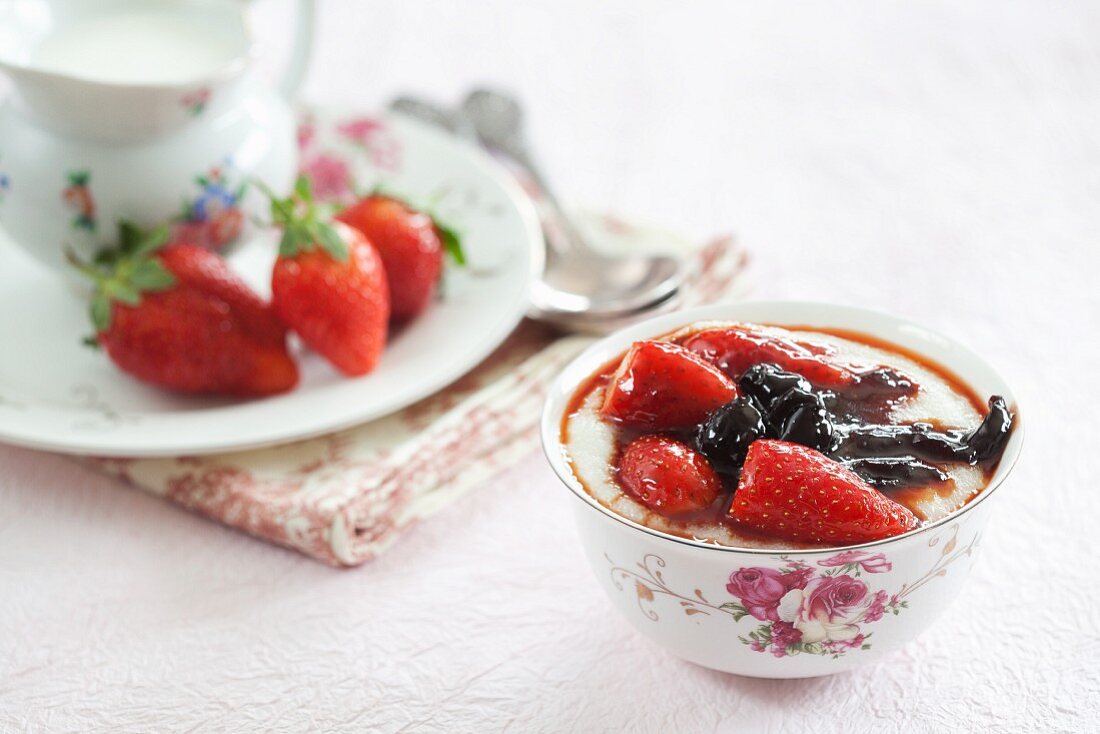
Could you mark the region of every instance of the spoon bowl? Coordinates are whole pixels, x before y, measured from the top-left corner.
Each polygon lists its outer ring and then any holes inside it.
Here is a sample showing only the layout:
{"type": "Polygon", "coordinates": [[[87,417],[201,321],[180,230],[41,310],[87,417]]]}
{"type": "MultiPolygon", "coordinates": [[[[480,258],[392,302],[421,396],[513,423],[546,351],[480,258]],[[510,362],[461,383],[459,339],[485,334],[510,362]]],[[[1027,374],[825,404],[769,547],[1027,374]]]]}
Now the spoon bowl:
{"type": "Polygon", "coordinates": [[[672,257],[656,256],[615,257],[592,252],[563,257],[550,255],[540,288],[533,289],[532,305],[541,312],[598,318],[619,317],[662,303],[675,295],[682,280],[680,262],[672,257]]]}
{"type": "Polygon", "coordinates": [[[603,332],[611,324],[621,324],[623,319],[639,317],[673,300],[686,276],[686,269],[680,260],[662,255],[614,256],[604,254],[593,248],[566,213],[533,159],[523,133],[524,115],[522,107],[514,97],[498,91],[479,89],[470,93],[458,109],[449,110],[429,101],[407,95],[391,102],[392,109],[477,143],[492,153],[519,178],[538,206],[547,243],[546,267],[542,280],[532,289],[530,316],[571,330],[603,332]]]}
{"type": "Polygon", "coordinates": [[[678,289],[685,277],[685,269],[679,260],[661,255],[611,256],[596,251],[587,241],[564,210],[533,157],[524,134],[524,113],[519,101],[510,95],[497,90],[477,89],[468,94],[461,107],[461,115],[475,131],[482,145],[502,157],[524,178],[543,213],[544,228],[549,248],[544,281],[547,288],[536,290],[533,306],[539,311],[586,315],[601,318],[622,316],[668,300],[678,289]]]}

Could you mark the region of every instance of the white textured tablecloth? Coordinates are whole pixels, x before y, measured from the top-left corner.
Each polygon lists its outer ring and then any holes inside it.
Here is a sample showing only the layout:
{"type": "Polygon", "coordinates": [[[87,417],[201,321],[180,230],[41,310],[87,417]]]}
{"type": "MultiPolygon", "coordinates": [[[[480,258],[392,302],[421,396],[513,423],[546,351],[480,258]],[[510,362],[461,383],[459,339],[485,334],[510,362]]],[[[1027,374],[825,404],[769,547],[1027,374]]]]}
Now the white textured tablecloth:
{"type": "MultiPolygon", "coordinates": [[[[566,496],[538,456],[417,529],[387,556],[355,571],[338,571],[228,530],[54,456],[0,447],[0,730],[61,731],[771,731],[1097,731],[1100,727],[1097,405],[1100,346],[1100,5],[1037,2],[676,3],[641,1],[330,2],[324,3],[317,60],[306,90],[312,102],[378,105],[397,91],[418,90],[449,98],[480,79],[520,88],[531,106],[535,137],[555,179],[576,198],[706,233],[732,228],[756,257],[757,296],[823,299],[886,308],[926,323],[980,349],[1016,384],[1029,432],[1021,464],[1001,496],[970,585],[955,606],[920,640],[875,666],[832,678],[781,682],[735,678],[680,663],[640,638],[616,617],[593,582],[575,540],[566,496]]],[[[277,33],[284,7],[275,0],[259,7],[259,31],[277,33]]]]}

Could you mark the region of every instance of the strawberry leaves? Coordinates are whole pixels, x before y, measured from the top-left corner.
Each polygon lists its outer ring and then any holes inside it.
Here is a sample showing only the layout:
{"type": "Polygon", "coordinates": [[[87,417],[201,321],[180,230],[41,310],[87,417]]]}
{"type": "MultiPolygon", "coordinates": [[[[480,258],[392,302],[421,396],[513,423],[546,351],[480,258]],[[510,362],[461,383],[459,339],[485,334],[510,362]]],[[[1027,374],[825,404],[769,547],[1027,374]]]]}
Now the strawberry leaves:
{"type": "Polygon", "coordinates": [[[328,254],[336,260],[342,262],[347,260],[349,256],[348,246],[340,236],[337,231],[331,224],[318,222],[313,232],[313,234],[320,245],[328,254]]]}
{"type": "Polygon", "coordinates": [[[279,256],[291,259],[300,253],[319,248],[326,252],[331,258],[339,262],[346,262],[350,255],[348,247],[337,230],[320,210],[312,195],[309,179],[302,175],[297,181],[290,197],[280,198],[260,181],[256,183],[270,197],[272,222],[283,230],[279,246],[279,256]]]}
{"type": "Polygon", "coordinates": [[[114,246],[101,249],[97,252],[93,259],[95,265],[106,267],[112,267],[124,260],[147,257],[165,245],[169,239],[169,230],[166,225],[147,232],[131,222],[123,220],[118,224],[119,230],[118,241],[114,246]]]}
{"type": "Polygon", "coordinates": [[[140,291],[158,291],[167,289],[175,284],[175,277],[156,259],[151,258],[139,260],[133,263],[128,277],[129,283],[140,291]]]}
{"type": "Polygon", "coordinates": [[[111,298],[101,291],[97,291],[91,303],[90,310],[90,315],[95,331],[98,333],[104,332],[109,328],[111,319],[111,298]]]}
{"type": "Polygon", "coordinates": [[[430,214],[445,251],[458,266],[466,266],[467,260],[462,246],[460,237],[454,229],[444,224],[434,215],[434,214],[430,214]]]}
{"type": "Polygon", "coordinates": [[[113,302],[117,301],[129,306],[138,306],[141,302],[143,293],[167,290],[176,284],[176,278],[155,256],[158,250],[166,244],[169,238],[167,225],[146,233],[131,222],[123,221],[119,223],[119,239],[114,247],[101,249],[90,263],[82,261],[70,250],[65,255],[73,266],[94,281],[96,286],[89,309],[90,318],[97,334],[110,329],[113,302]]]}

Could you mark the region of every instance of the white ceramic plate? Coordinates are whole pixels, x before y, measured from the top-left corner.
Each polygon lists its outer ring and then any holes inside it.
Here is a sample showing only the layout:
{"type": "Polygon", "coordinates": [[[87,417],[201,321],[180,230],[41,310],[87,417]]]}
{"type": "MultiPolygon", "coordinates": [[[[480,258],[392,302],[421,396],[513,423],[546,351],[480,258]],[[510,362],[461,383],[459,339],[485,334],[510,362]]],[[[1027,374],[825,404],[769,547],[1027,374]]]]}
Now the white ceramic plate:
{"type": "MultiPolygon", "coordinates": [[[[302,381],[291,394],[249,401],[174,396],[138,382],[117,371],[104,355],[81,345],[81,337],[91,332],[84,299],[58,276],[40,267],[0,233],[0,441],[66,453],[107,456],[146,456],[200,454],[249,448],[312,436],[360,423],[402,408],[454,381],[488,355],[514,328],[527,308],[529,283],[541,267],[542,238],[535,211],[516,185],[483,153],[401,117],[377,121],[315,113],[303,125],[303,164],[323,193],[339,197],[350,174],[360,192],[378,183],[416,202],[433,201],[434,211],[461,232],[471,268],[447,268],[442,299],[403,331],[395,334],[376,372],[359,379],[343,378],[316,354],[298,352],[302,381]]],[[[254,236],[229,258],[237,270],[257,289],[266,292],[275,245],[272,233],[254,236]]]]}

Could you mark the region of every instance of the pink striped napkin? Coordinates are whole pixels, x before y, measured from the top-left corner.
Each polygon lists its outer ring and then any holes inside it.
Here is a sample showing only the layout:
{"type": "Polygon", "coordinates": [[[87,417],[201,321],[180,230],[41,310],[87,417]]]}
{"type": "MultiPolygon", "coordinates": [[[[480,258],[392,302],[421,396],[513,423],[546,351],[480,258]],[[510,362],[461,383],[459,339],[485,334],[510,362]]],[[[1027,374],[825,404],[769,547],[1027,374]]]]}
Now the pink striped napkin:
{"type": "MultiPolygon", "coordinates": [[[[159,459],[96,459],[97,467],[141,488],[256,537],[294,549],[333,565],[355,566],[383,552],[414,523],[441,510],[529,454],[538,445],[537,425],[543,399],[550,382],[570,359],[593,340],[589,337],[563,335],[541,324],[525,321],[488,359],[448,388],[392,415],[330,435],[271,448],[221,455],[159,459]]],[[[687,306],[738,296],[747,259],[730,239],[719,239],[695,253],[695,273],[684,299],[687,306]]],[[[588,226],[604,227],[605,238],[624,246],[654,234],[608,218],[592,223],[588,226]]]]}
{"type": "MultiPolygon", "coordinates": [[[[259,538],[291,548],[333,565],[355,566],[385,550],[414,522],[438,512],[500,471],[525,457],[537,446],[537,424],[546,389],[567,361],[593,340],[587,337],[563,335],[537,323],[524,321],[496,351],[465,376],[438,393],[387,417],[325,436],[270,448],[228,454],[164,459],[95,459],[95,466],[152,493],[259,538]]],[[[359,172],[399,170],[403,151],[385,123],[373,117],[337,111],[303,110],[298,128],[302,172],[312,179],[315,194],[326,200],[348,200],[359,172]]],[[[694,271],[682,305],[706,303],[738,296],[747,259],[730,239],[717,240],[700,249],[671,233],[606,217],[581,214],[578,224],[592,242],[611,252],[666,251],[694,259],[694,271]]]]}

